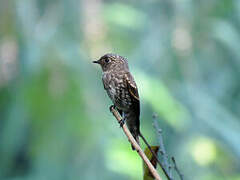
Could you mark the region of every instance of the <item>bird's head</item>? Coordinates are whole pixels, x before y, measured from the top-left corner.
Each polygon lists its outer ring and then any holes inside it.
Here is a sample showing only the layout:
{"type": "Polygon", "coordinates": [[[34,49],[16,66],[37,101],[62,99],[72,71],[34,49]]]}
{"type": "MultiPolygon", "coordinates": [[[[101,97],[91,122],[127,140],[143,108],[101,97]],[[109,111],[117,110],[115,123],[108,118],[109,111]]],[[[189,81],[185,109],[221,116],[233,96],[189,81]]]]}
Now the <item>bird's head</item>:
{"type": "Polygon", "coordinates": [[[111,53],[107,54],[106,54],[99,59],[100,60],[94,61],[93,62],[93,63],[97,63],[97,64],[101,65],[101,67],[103,71],[104,72],[114,70],[112,69],[121,70],[123,68],[124,68],[128,69],[128,65],[127,61],[124,57],[114,54],[109,54],[111,53]]]}

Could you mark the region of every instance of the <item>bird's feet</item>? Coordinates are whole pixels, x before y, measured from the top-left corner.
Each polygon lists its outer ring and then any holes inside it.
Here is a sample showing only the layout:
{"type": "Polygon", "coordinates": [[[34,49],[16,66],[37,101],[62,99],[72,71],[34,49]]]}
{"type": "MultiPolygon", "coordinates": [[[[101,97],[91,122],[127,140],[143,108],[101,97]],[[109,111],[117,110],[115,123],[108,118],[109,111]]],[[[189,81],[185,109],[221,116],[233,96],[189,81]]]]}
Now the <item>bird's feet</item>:
{"type": "Polygon", "coordinates": [[[125,119],[121,119],[119,122],[121,129],[125,123],[125,119]]]}
{"type": "Polygon", "coordinates": [[[109,108],[109,109],[111,113],[113,109],[116,109],[116,106],[115,105],[111,105],[109,108]]]}
{"type": "MultiPolygon", "coordinates": [[[[125,123],[125,119],[123,117],[119,122],[121,129],[125,123]]],[[[115,105],[111,105],[109,108],[110,112],[113,112],[113,109],[116,109],[116,106],[115,105]]]]}

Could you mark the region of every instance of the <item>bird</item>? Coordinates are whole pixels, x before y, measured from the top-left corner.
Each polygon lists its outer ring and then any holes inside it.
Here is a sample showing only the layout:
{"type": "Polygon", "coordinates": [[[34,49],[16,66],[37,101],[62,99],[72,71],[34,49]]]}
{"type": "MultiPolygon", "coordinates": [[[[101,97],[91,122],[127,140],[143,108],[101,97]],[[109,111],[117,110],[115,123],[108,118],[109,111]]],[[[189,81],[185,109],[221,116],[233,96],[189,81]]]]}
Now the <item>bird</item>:
{"type": "MultiPolygon", "coordinates": [[[[140,130],[140,102],[137,85],[132,75],[129,70],[128,63],[127,59],[122,56],[116,54],[108,53],[104,55],[98,60],[92,62],[99,64],[102,69],[102,80],[104,88],[109,96],[113,103],[114,108],[118,110],[122,118],[120,125],[121,127],[126,122],[128,128],[134,138],[140,147],[139,138],[140,136],[142,139],[149,149],[159,165],[163,167],[157,156],[157,154],[153,151],[152,146],[150,146],[146,139],[142,134],[140,130]]],[[[169,179],[171,179],[165,171],[164,167],[163,169],[164,172],[169,179]]],[[[132,150],[136,150],[135,149],[132,144],[132,150]]],[[[110,108],[111,109],[112,105],[110,108]]]]}
{"type": "MultiPolygon", "coordinates": [[[[131,133],[138,144],[139,144],[140,126],[140,103],[137,85],[132,75],[129,70],[128,62],[126,58],[116,54],[108,53],[104,55],[98,60],[92,62],[99,64],[102,69],[102,79],[103,85],[109,97],[112,101],[114,106],[118,111],[122,117],[121,126],[126,122],[128,128],[131,133]]],[[[133,145],[132,147],[133,151],[134,149],[133,145]]]]}

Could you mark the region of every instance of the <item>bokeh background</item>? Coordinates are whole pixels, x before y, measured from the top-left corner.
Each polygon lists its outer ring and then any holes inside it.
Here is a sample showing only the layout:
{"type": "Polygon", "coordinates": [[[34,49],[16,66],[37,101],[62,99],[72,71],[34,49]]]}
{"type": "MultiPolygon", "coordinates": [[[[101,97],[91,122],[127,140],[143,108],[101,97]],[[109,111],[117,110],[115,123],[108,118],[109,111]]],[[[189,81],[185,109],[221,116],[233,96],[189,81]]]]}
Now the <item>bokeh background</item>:
{"type": "Polygon", "coordinates": [[[102,86],[100,67],[91,63],[107,52],[117,53],[128,58],[130,68],[138,85],[141,102],[141,131],[154,146],[158,143],[155,129],[152,125],[152,114],[157,112],[168,156],[174,156],[181,171],[187,180],[240,180],[240,174],[240,58],[240,0],[203,0],[199,1],[189,0],[132,0],[128,1],[100,0],[11,0],[1,0],[0,5],[0,179],[13,180],[65,180],[126,179],[137,180],[142,178],[142,161],[131,148],[117,122],[108,110],[111,103],[102,86]]]}

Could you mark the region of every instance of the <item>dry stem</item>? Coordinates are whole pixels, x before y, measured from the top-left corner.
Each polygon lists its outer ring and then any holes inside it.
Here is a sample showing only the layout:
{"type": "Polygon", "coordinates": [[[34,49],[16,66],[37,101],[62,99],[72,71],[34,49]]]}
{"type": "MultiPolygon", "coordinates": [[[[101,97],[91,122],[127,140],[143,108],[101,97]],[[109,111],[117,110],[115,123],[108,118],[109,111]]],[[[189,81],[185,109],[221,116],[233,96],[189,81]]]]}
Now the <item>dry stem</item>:
{"type": "MultiPolygon", "coordinates": [[[[148,167],[153,176],[156,180],[162,180],[157,171],[151,163],[141,148],[135,140],[134,138],[128,129],[125,123],[122,127],[123,130],[127,137],[129,141],[133,146],[139,155],[146,164],[148,167]]],[[[111,111],[119,123],[120,123],[122,118],[121,117],[117,111],[117,109],[116,111],[113,107],[109,109],[111,110],[111,111]]]]}

